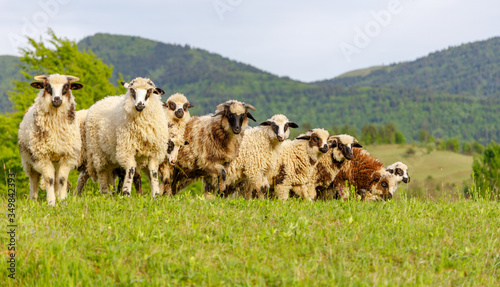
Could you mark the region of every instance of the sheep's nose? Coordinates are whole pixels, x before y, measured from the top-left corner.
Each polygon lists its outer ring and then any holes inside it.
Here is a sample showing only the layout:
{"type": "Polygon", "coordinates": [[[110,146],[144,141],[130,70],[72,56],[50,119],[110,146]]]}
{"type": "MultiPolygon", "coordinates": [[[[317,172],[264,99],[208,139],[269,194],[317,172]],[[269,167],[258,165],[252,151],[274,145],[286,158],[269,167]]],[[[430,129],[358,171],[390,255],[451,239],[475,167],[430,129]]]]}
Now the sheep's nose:
{"type": "Polygon", "coordinates": [[[60,107],[62,103],[62,99],[59,97],[55,97],[52,101],[53,106],[56,108],[60,107]]]}
{"type": "Polygon", "coordinates": [[[173,159],[171,161],[170,159],[170,164],[173,165],[175,165],[176,161],[177,160],[173,159]]]}
{"type": "Polygon", "coordinates": [[[385,196],[386,201],[387,200],[392,199],[393,195],[390,193],[386,195],[385,196]]]}
{"type": "Polygon", "coordinates": [[[280,142],[284,141],[285,137],[282,135],[277,135],[277,138],[279,142],[280,142]]]}
{"type": "Polygon", "coordinates": [[[185,112],[181,109],[179,109],[175,111],[174,114],[178,119],[179,117],[179,119],[183,117],[184,113],[185,112]]]}
{"type": "Polygon", "coordinates": [[[353,154],[352,149],[348,149],[344,156],[346,159],[351,160],[352,160],[353,156],[353,154]]]}
{"type": "Polygon", "coordinates": [[[241,127],[235,127],[234,126],[233,131],[235,134],[239,134],[241,131],[241,127]]]}
{"type": "Polygon", "coordinates": [[[328,150],[328,145],[327,144],[323,145],[319,150],[323,153],[326,153],[328,150]]]}
{"type": "Polygon", "coordinates": [[[144,110],[145,106],[145,104],[141,102],[142,103],[137,104],[135,107],[137,111],[142,112],[140,111],[144,110]]]}

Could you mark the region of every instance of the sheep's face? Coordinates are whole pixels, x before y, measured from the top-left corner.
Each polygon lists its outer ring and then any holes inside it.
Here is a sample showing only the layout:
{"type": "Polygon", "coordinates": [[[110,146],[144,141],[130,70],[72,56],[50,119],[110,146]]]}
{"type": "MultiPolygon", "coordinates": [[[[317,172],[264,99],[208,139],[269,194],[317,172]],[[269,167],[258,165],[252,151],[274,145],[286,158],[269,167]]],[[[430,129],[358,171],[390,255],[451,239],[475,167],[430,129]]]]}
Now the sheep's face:
{"type": "Polygon", "coordinates": [[[386,170],[393,175],[396,179],[398,183],[402,181],[405,183],[409,183],[410,181],[410,177],[408,173],[408,168],[404,163],[400,162],[397,162],[393,164],[389,166],[388,166],[386,170]]]}
{"type": "Polygon", "coordinates": [[[395,177],[391,174],[384,170],[379,170],[381,171],[375,172],[372,176],[372,180],[371,184],[370,193],[378,199],[382,199],[384,200],[391,199],[395,191],[397,184],[395,177]]]}
{"type": "Polygon", "coordinates": [[[327,131],[323,129],[314,129],[309,131],[304,135],[300,135],[295,139],[302,140],[307,140],[308,142],[309,151],[310,155],[315,155],[317,158],[328,151],[329,147],[328,142],[329,135],[327,131]]]}
{"type": "Polygon", "coordinates": [[[362,147],[355,138],[349,135],[337,135],[330,138],[330,143],[331,141],[330,147],[333,148],[332,157],[337,161],[341,161],[345,159],[349,160],[353,160],[353,149],[356,148],[362,148],[362,147]]]}
{"type": "Polygon", "coordinates": [[[264,127],[268,127],[268,133],[271,138],[276,138],[279,142],[283,142],[286,139],[288,139],[290,133],[289,128],[296,128],[300,127],[295,123],[291,122],[283,115],[275,115],[270,119],[260,124],[260,126],[264,127]]]}
{"type": "Polygon", "coordinates": [[[153,94],[161,95],[164,94],[164,91],[160,89],[155,87],[154,83],[151,80],[138,77],[129,83],[122,82],[123,86],[128,89],[128,94],[131,98],[134,104],[134,106],[137,112],[142,112],[147,106],[148,100],[151,96],[153,94]]]}
{"type": "Polygon", "coordinates": [[[61,75],[57,74],[53,74],[49,76],[43,75],[34,77],[37,82],[32,82],[31,85],[34,88],[39,89],[43,89],[43,97],[49,106],[50,104],[56,109],[62,106],[66,103],[70,101],[72,95],[70,90],[77,90],[83,88],[83,85],[78,83],[72,83],[72,81],[78,81],[79,78],[71,76],[61,75]]]}
{"type": "Polygon", "coordinates": [[[231,100],[233,101],[228,101],[222,104],[218,105],[217,112],[214,116],[222,115],[222,125],[224,129],[227,133],[230,129],[233,134],[238,134],[245,129],[248,124],[248,117],[254,121],[255,121],[254,117],[248,112],[249,109],[254,110],[256,109],[252,106],[242,102],[231,100]]]}
{"type": "Polygon", "coordinates": [[[170,97],[169,98],[166,103],[163,104],[165,109],[166,108],[168,113],[172,113],[173,114],[172,119],[181,119],[184,117],[184,113],[189,115],[189,113],[188,109],[194,107],[194,105],[191,105],[185,96],[181,94],[175,94],[170,97]]]}
{"type": "Polygon", "coordinates": [[[168,143],[167,153],[167,157],[170,164],[173,166],[176,164],[177,159],[179,152],[182,148],[185,145],[190,144],[182,138],[175,137],[177,138],[171,138],[168,143]]]}

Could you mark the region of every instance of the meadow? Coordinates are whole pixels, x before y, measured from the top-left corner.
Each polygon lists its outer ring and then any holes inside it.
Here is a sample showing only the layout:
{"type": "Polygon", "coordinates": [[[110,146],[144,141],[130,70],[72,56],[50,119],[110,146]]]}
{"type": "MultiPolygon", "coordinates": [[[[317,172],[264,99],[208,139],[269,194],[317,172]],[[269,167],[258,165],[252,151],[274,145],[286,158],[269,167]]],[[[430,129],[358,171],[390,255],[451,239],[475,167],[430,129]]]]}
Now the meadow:
{"type": "MultiPolygon", "coordinates": [[[[273,200],[216,199],[208,201],[202,197],[200,181],[175,197],[155,199],[134,194],[129,198],[118,196],[100,195],[96,184],[89,183],[82,197],[71,196],[53,209],[47,205],[43,190],[37,203],[27,199],[28,186],[19,186],[16,206],[17,226],[16,282],[7,277],[8,271],[3,267],[2,286],[87,286],[91,285],[142,286],[156,285],[163,286],[195,285],[216,286],[226,285],[301,286],[496,286],[500,284],[500,211],[498,202],[484,199],[466,199],[460,190],[438,197],[416,197],[408,190],[414,184],[439,170],[436,180],[455,178],[463,171],[459,164],[473,159],[461,155],[438,151],[427,153],[417,148],[417,157],[401,158],[408,146],[374,146],[366,148],[384,162],[405,161],[409,164],[413,183],[402,185],[393,201],[386,202],[360,202],[355,199],[348,201],[310,202],[294,199],[284,202],[273,200]]],[[[2,195],[1,208],[7,213],[7,195],[2,195]]],[[[2,248],[6,251],[7,234],[2,231],[2,248]]]]}
{"type": "MultiPolygon", "coordinates": [[[[282,202],[274,200],[246,201],[242,199],[216,199],[208,202],[201,196],[187,191],[174,198],[165,198],[106,196],[88,194],[82,197],[70,197],[64,203],[50,209],[45,201],[34,202],[20,197],[17,202],[17,281],[7,278],[6,270],[2,267],[4,286],[93,286],[204,285],[209,286],[234,285],[303,286],[337,285],[342,286],[498,286],[500,282],[500,211],[497,202],[482,200],[473,201],[464,199],[431,201],[402,196],[390,202],[374,203],[353,201],[308,202],[293,200],[282,202]]],[[[7,209],[4,197],[1,206],[3,211],[7,209]]]]}

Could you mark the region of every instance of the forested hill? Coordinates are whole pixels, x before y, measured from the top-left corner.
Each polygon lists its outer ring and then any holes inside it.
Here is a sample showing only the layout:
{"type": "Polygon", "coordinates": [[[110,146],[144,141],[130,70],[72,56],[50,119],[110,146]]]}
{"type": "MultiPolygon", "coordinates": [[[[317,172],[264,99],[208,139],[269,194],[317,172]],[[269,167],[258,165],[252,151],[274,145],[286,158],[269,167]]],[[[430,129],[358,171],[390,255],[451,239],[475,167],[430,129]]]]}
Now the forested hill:
{"type": "Polygon", "coordinates": [[[492,96],[500,97],[500,36],[488,40],[466,44],[456,47],[451,47],[443,51],[435,52],[414,61],[390,65],[383,67],[377,67],[371,70],[360,71],[360,73],[352,72],[340,76],[334,79],[320,82],[322,84],[341,84],[345,86],[365,86],[384,85],[410,87],[420,89],[428,89],[432,91],[483,97],[492,96]]]}
{"type": "MultiPolygon", "coordinates": [[[[79,41],[78,45],[81,50],[89,49],[106,63],[114,66],[112,82],[116,85],[120,74],[126,82],[137,76],[149,77],[169,95],[176,92],[184,93],[195,106],[192,113],[198,115],[214,111],[216,105],[229,99],[243,100],[255,106],[257,111],[253,112],[259,123],[277,113],[282,113],[301,125],[306,122],[315,127],[323,127],[329,129],[346,124],[357,127],[358,133],[364,125],[372,124],[379,125],[391,122],[403,133],[407,140],[417,139],[421,129],[425,129],[437,138],[449,138],[456,137],[461,140],[477,140],[483,143],[493,140],[500,141],[500,116],[500,97],[471,97],[467,95],[449,93],[392,84],[368,86],[346,86],[342,84],[304,83],[273,75],[251,66],[233,61],[216,54],[186,46],[166,44],[137,37],[102,34],[97,34],[79,41]]],[[[461,77],[469,77],[465,70],[460,72],[461,77]]],[[[468,59],[469,55],[457,55],[458,58],[468,59]]],[[[4,76],[2,69],[0,75],[4,76]]]]}

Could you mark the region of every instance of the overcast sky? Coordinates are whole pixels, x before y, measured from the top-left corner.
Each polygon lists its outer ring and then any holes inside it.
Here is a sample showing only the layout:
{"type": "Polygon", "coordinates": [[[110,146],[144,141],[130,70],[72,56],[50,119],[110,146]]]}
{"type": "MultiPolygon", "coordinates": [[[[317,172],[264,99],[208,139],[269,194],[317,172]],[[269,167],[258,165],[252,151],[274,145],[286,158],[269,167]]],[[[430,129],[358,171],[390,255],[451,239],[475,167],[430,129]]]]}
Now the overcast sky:
{"type": "Polygon", "coordinates": [[[39,37],[50,27],[60,36],[64,36],[77,41],[85,37],[99,32],[139,36],[168,43],[186,44],[220,54],[231,59],[250,64],[265,71],[303,81],[312,81],[330,78],[355,69],[416,59],[431,52],[464,43],[500,36],[500,0],[363,0],[352,1],[322,0],[272,0],[185,0],[143,1],[48,0],[32,1],[0,0],[0,55],[16,55],[24,35],[39,37]]]}

